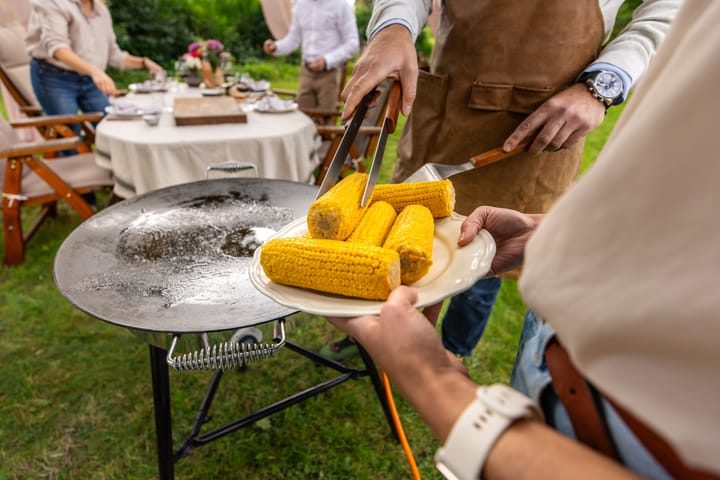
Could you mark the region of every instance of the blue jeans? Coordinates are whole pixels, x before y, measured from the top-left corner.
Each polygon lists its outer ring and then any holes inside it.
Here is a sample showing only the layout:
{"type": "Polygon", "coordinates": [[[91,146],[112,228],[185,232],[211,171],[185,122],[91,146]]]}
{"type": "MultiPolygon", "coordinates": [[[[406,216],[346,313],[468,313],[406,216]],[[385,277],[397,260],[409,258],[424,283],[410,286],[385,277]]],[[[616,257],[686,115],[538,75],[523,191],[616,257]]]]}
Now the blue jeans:
{"type": "Polygon", "coordinates": [[[444,347],[457,355],[470,356],[483,334],[502,283],[501,279],[497,277],[479,279],[471,288],[451,298],[450,302],[441,324],[442,340],[444,347]]]}
{"type": "MultiPolygon", "coordinates": [[[[106,107],[110,104],[107,96],[96,87],[90,76],[82,75],[72,71],[63,69],[42,61],[33,58],[30,63],[30,70],[33,90],[45,114],[50,115],[74,115],[80,112],[86,113],[95,112],[104,113],[106,107]]],[[[81,136],[81,124],[73,124],[72,127],[77,135],[81,136]]]]}
{"type": "MultiPolygon", "coordinates": [[[[530,397],[542,407],[548,425],[569,438],[576,438],[566,410],[555,393],[544,357],[544,352],[548,343],[555,335],[553,328],[533,312],[528,310],[525,317],[515,364],[511,375],[510,386],[530,397]]],[[[602,405],[604,415],[610,435],[625,466],[646,478],[662,480],[671,478],[663,468],[641,444],[608,402],[603,400],[602,405]]]]}

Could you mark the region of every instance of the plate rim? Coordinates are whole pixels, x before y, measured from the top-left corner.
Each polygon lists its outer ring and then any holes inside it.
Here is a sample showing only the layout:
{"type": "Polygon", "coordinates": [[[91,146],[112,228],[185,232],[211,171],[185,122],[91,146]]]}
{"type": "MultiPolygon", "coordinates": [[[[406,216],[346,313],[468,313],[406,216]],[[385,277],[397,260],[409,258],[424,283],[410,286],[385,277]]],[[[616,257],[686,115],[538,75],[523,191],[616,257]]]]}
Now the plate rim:
{"type": "MultiPolygon", "coordinates": [[[[264,272],[259,262],[262,246],[255,250],[248,272],[251,283],[258,291],[283,306],[318,316],[348,317],[379,314],[385,301],[376,301],[317,292],[306,289],[278,284],[269,280],[264,272]],[[328,299],[329,305],[324,307],[297,301],[303,297],[318,300],[328,299]],[[347,305],[347,310],[340,309],[336,304],[347,305]],[[301,291],[299,297],[293,294],[301,291]]],[[[462,265],[468,265],[467,273],[444,287],[421,285],[414,285],[418,290],[419,295],[415,307],[420,308],[431,305],[468,289],[478,280],[482,278],[489,272],[491,263],[495,255],[496,247],[494,240],[488,231],[483,229],[469,245],[456,248],[455,252],[459,252],[447,266],[457,268],[462,265]]],[[[436,219],[436,233],[439,228],[442,236],[457,234],[454,238],[448,239],[454,246],[459,235],[460,227],[466,217],[453,212],[450,216],[436,219]]],[[[268,239],[285,237],[294,232],[303,233],[302,225],[306,224],[303,231],[307,231],[306,217],[301,217],[288,224],[268,239]]]]}

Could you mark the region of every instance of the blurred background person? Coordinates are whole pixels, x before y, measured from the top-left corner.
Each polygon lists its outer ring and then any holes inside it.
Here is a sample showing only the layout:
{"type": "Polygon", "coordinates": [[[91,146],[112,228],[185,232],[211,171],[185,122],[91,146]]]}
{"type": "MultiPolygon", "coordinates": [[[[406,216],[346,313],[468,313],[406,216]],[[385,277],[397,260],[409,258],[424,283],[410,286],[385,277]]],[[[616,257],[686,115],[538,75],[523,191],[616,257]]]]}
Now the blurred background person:
{"type": "MultiPolygon", "coordinates": [[[[32,0],[32,7],[28,22],[28,33],[25,40],[28,54],[32,57],[30,68],[34,92],[46,115],[75,114],[79,112],[104,112],[109,103],[108,97],[118,93],[115,83],[105,72],[107,65],[120,69],[147,69],[152,75],[164,76],[164,69],[147,57],[134,56],[120,49],[117,44],[110,13],[106,5],[101,0],[32,0]]],[[[80,134],[80,125],[74,125],[75,131],[80,134]]]]}
{"type": "Polygon", "coordinates": [[[268,39],[264,42],[263,49],[268,55],[279,56],[287,55],[300,48],[302,63],[296,100],[300,109],[335,110],[337,106],[345,63],[359,52],[359,37],[354,9],[347,0],[298,0],[293,7],[292,20],[288,34],[283,38],[276,41],[268,39]]]}

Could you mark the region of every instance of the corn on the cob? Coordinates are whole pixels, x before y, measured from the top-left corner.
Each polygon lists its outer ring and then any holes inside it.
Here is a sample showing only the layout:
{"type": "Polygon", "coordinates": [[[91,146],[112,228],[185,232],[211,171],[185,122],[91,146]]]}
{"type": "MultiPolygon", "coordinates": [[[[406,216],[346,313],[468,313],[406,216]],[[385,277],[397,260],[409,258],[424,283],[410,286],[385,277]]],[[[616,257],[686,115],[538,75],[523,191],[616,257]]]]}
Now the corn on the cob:
{"type": "Polygon", "coordinates": [[[372,201],[385,201],[389,203],[400,213],[406,206],[414,204],[424,205],[429,208],[433,216],[437,218],[451,215],[455,206],[455,193],[453,185],[449,179],[425,182],[376,185],[373,191],[372,201]]]}
{"type": "Polygon", "coordinates": [[[323,292],[374,300],[385,300],[393,289],[400,284],[400,261],[397,252],[377,246],[354,244],[342,241],[295,237],[274,239],[265,243],[261,248],[260,264],[268,278],[276,283],[310,289],[323,292]]]}
{"type": "Polygon", "coordinates": [[[434,232],[434,219],[429,209],[421,205],[409,205],[401,211],[394,223],[383,246],[389,249],[397,251],[400,257],[401,271],[401,283],[410,284],[420,280],[429,270],[432,263],[432,256],[434,232]]]}
{"type": "Polygon", "coordinates": [[[368,176],[363,173],[356,172],[342,179],[310,206],[307,217],[308,229],[313,238],[344,240],[348,237],[359,222],[368,207],[360,208],[360,202],[368,176]]]}
{"type": "Polygon", "coordinates": [[[347,241],[353,243],[359,243],[378,246],[382,245],[397,215],[394,208],[388,203],[383,201],[372,203],[350,236],[347,241]]]}

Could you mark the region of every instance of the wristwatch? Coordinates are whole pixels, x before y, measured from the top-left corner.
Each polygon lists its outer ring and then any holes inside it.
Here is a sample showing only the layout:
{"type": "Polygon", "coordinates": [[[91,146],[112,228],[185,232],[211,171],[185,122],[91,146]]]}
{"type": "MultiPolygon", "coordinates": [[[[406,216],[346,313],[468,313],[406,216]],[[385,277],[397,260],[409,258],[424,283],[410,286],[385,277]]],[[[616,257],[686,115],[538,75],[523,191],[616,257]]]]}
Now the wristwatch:
{"type": "Polygon", "coordinates": [[[623,82],[619,75],[612,71],[598,70],[600,71],[585,72],[578,77],[578,82],[582,82],[586,84],[592,96],[605,104],[606,109],[613,105],[620,104],[622,100],[623,88],[623,82]]]}
{"type": "Polygon", "coordinates": [[[443,447],[438,450],[435,456],[436,467],[448,480],[467,480],[480,478],[484,462],[497,439],[515,421],[524,418],[538,420],[543,420],[543,415],[539,407],[530,399],[506,385],[496,384],[489,386],[482,386],[477,389],[476,398],[463,412],[454,425],[443,447]]]}

